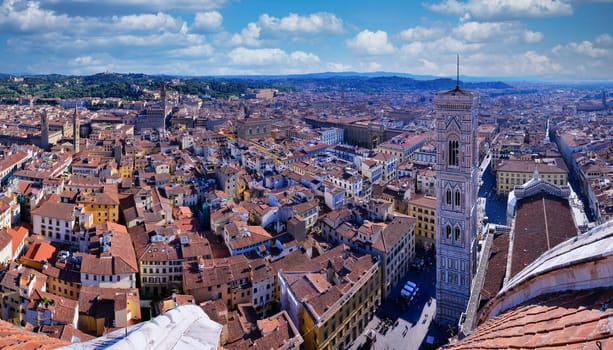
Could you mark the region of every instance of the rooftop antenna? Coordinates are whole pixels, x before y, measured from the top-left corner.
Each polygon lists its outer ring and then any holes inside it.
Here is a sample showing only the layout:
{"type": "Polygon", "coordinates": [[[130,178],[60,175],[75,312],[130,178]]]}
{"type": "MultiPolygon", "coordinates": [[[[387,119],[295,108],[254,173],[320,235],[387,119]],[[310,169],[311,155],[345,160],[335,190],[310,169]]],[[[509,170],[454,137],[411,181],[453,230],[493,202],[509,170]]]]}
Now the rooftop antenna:
{"type": "Polygon", "coordinates": [[[457,76],[456,85],[456,89],[459,89],[459,54],[457,54],[457,76]]]}

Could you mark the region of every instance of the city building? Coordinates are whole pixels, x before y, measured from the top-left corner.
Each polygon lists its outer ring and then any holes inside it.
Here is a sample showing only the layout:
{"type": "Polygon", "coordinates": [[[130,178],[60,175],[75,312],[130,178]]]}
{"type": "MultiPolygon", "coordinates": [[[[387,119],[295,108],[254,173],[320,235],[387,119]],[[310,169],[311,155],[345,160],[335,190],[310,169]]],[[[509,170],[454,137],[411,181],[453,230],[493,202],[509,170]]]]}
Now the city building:
{"type": "Polygon", "coordinates": [[[115,185],[103,185],[103,192],[94,192],[84,193],[78,196],[76,200],[77,204],[81,204],[83,206],[85,213],[91,215],[93,221],[92,224],[95,225],[110,222],[118,222],[119,218],[119,201],[117,189],[115,185]]]}
{"type": "Polygon", "coordinates": [[[537,171],[540,177],[544,180],[556,185],[566,185],[568,181],[568,170],[563,160],[560,158],[556,159],[519,160],[504,160],[499,163],[496,170],[496,182],[497,186],[496,190],[499,195],[506,195],[517,186],[521,186],[532,178],[535,171],[537,171]]]}
{"type": "Polygon", "coordinates": [[[187,294],[193,295],[197,303],[209,300],[220,300],[229,308],[236,308],[237,304],[250,303],[252,299],[251,271],[249,262],[244,255],[238,255],[227,258],[213,259],[207,260],[200,258],[196,261],[191,261],[183,262],[183,291],[187,294]]]}
{"type": "Polygon", "coordinates": [[[207,259],[212,259],[211,248],[207,239],[193,232],[183,232],[173,225],[156,227],[155,231],[150,233],[145,230],[146,225],[140,225],[129,230],[134,244],[136,257],[139,265],[140,295],[145,298],[166,295],[175,290],[180,290],[182,286],[183,268],[183,262],[194,261],[199,257],[207,259]]]}
{"type": "Polygon", "coordinates": [[[244,254],[266,255],[266,252],[270,249],[272,241],[272,237],[262,226],[256,225],[249,225],[242,221],[235,221],[227,224],[224,227],[222,236],[226,246],[229,250],[231,255],[234,256],[244,254]]]}
{"type": "Polygon", "coordinates": [[[108,223],[96,225],[93,233],[90,238],[88,248],[90,253],[81,255],[82,258],[80,271],[82,288],[88,286],[103,288],[136,288],[136,275],[139,271],[134,249],[132,245],[132,241],[125,226],[109,222],[108,223]]]}
{"type": "Polygon", "coordinates": [[[52,242],[79,246],[82,242],[86,242],[88,238],[83,235],[79,227],[86,228],[92,225],[92,216],[85,213],[83,209],[74,204],[57,202],[50,199],[42,203],[39,207],[32,210],[31,212],[33,228],[32,229],[34,234],[39,234],[47,238],[52,242]]]}
{"type": "Polygon", "coordinates": [[[121,333],[124,334],[124,329],[129,326],[141,321],[140,297],[136,288],[104,288],[93,286],[83,286],[79,292],[78,307],[79,312],[78,321],[78,329],[88,334],[98,337],[102,336],[110,331],[121,329],[121,333]]]}
{"type": "Polygon", "coordinates": [[[383,167],[382,162],[378,162],[372,159],[366,159],[362,161],[361,168],[361,174],[373,184],[377,184],[381,182],[382,177],[383,167]]]}
{"type": "Polygon", "coordinates": [[[436,204],[436,242],[437,264],[436,296],[437,304],[436,319],[439,324],[456,325],[469,300],[471,284],[475,270],[477,247],[476,233],[477,229],[478,152],[477,141],[477,108],[479,104],[479,94],[461,89],[458,84],[455,89],[437,94],[434,100],[437,149],[436,178],[437,199],[436,204]]]}
{"type": "Polygon", "coordinates": [[[431,197],[426,195],[414,194],[409,201],[408,210],[408,215],[417,219],[416,220],[415,231],[416,243],[421,245],[425,248],[429,250],[434,247],[436,240],[436,224],[437,220],[436,215],[436,197],[431,197]]]}
{"type": "Polygon", "coordinates": [[[343,129],[337,128],[322,128],[317,131],[319,135],[319,140],[324,143],[331,146],[344,143],[344,133],[343,129]]]}
{"type": "Polygon", "coordinates": [[[381,165],[381,183],[386,184],[396,179],[397,177],[397,164],[398,164],[396,156],[393,154],[380,152],[375,155],[372,159],[381,165]]]}
{"type": "Polygon", "coordinates": [[[216,169],[216,175],[217,181],[221,189],[231,198],[237,198],[238,194],[238,178],[237,180],[239,170],[233,166],[224,166],[216,169]]]}
{"type": "MultiPolygon", "coordinates": [[[[325,349],[349,346],[365,329],[381,301],[379,263],[371,256],[352,253],[347,245],[340,245],[335,248],[317,257],[298,265],[288,266],[278,271],[278,280],[282,309],[287,312],[304,339],[304,347],[310,349],[325,349]]],[[[292,259],[290,255],[282,259],[292,259]]]]}
{"type": "Polygon", "coordinates": [[[250,117],[248,118],[236,120],[236,132],[238,137],[246,140],[251,139],[265,138],[270,137],[271,133],[272,120],[264,118],[258,118],[250,117]]]}
{"type": "Polygon", "coordinates": [[[46,281],[47,277],[43,274],[31,268],[19,265],[13,263],[8,270],[6,270],[0,284],[0,291],[1,296],[0,301],[1,305],[2,319],[15,324],[20,324],[25,318],[25,313],[28,306],[37,290],[44,292],[46,291],[46,281]]]}

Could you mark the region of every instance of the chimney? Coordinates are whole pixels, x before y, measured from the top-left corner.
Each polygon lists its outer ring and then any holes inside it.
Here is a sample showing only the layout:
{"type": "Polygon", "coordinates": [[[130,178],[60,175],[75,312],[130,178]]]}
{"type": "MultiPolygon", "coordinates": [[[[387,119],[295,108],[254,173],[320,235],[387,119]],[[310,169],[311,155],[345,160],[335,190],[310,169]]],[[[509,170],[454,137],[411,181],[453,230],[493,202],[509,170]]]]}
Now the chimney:
{"type": "Polygon", "coordinates": [[[334,284],[334,277],[335,273],[331,260],[328,260],[326,268],[326,279],[330,284],[334,284]]]}

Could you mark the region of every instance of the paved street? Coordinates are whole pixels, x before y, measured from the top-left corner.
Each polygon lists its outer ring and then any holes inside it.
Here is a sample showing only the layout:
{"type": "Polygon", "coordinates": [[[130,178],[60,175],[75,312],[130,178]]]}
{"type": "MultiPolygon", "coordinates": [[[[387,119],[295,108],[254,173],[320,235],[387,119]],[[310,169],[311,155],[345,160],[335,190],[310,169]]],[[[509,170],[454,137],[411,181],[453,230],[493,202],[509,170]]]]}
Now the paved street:
{"type": "MultiPolygon", "coordinates": [[[[376,341],[370,349],[392,350],[409,349],[428,349],[425,343],[426,335],[433,335],[440,342],[446,338],[445,331],[437,326],[432,322],[436,310],[435,289],[435,266],[427,264],[422,272],[410,271],[396,288],[392,292],[386,301],[380,308],[375,316],[366,329],[377,329],[376,341]],[[408,280],[415,282],[420,289],[418,297],[409,305],[404,300],[397,298],[404,284],[408,280]],[[385,327],[382,319],[389,319],[390,327],[385,327]],[[397,325],[393,326],[397,320],[397,325]]],[[[366,338],[363,333],[352,345],[351,349],[365,349],[366,338]]]]}
{"type": "Polygon", "coordinates": [[[494,175],[491,172],[491,163],[483,170],[482,180],[482,184],[478,192],[478,197],[486,198],[485,213],[488,218],[490,223],[505,225],[506,223],[506,213],[507,197],[501,197],[496,194],[495,189],[496,184],[494,175]]]}

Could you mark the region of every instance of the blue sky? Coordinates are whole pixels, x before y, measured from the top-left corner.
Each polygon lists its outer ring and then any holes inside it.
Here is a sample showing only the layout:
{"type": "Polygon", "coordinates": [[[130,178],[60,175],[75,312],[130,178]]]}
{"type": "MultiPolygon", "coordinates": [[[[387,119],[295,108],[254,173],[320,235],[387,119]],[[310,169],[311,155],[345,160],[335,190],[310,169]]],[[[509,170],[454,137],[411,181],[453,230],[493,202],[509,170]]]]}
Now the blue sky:
{"type": "Polygon", "coordinates": [[[91,74],[103,71],[193,75],[262,74],[286,74],[337,71],[382,71],[453,77],[455,70],[455,53],[461,54],[463,76],[528,77],[550,80],[567,79],[613,79],[613,0],[469,0],[379,1],[250,0],[0,0],[0,72],[91,74]]]}

